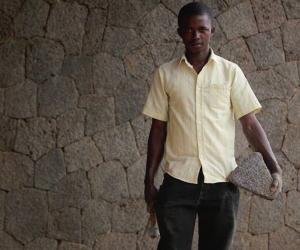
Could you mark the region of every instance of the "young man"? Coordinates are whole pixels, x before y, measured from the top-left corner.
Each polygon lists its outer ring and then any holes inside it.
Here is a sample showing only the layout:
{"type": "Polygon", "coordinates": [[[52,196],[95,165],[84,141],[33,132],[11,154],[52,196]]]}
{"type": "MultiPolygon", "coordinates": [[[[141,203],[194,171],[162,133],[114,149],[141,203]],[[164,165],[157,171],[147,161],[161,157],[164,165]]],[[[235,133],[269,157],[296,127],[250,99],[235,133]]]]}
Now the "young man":
{"type": "Polygon", "coordinates": [[[155,71],[154,78],[147,100],[143,109],[143,114],[152,117],[152,124],[148,142],[148,150],[145,180],[145,199],[150,213],[156,213],[159,228],[161,237],[158,246],[158,250],[186,250],[191,249],[192,239],[196,217],[198,214],[199,230],[199,250],[219,250],[228,249],[232,241],[236,226],[237,213],[240,195],[238,187],[227,180],[227,176],[236,168],[234,153],[235,119],[240,121],[247,139],[255,147],[256,151],[261,152],[273,178],[273,182],[270,188],[272,192],[280,192],[282,187],[282,171],[275,158],[265,133],[255,115],[262,108],[243,73],[238,65],[214,54],[209,44],[214,31],[211,11],[206,5],[196,2],[184,6],[180,11],[178,17],[178,33],[185,46],[185,52],[183,56],[162,65],[155,71]],[[162,166],[164,173],[164,180],[158,191],[154,185],[154,178],[163,155],[166,163],[162,166]]]}

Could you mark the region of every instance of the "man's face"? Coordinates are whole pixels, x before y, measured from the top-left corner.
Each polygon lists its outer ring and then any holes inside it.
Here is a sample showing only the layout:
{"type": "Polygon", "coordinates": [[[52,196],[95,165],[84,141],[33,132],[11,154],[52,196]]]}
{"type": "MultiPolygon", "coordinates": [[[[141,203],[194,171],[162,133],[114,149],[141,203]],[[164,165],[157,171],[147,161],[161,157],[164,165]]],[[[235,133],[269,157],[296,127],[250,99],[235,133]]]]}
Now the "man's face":
{"type": "Polygon", "coordinates": [[[212,34],[213,35],[214,31],[214,27],[212,27],[211,22],[211,21],[208,15],[204,14],[205,15],[198,15],[187,17],[184,21],[182,25],[182,27],[178,28],[178,33],[182,39],[184,44],[187,51],[188,52],[194,54],[194,53],[198,53],[202,51],[207,51],[212,34]]]}

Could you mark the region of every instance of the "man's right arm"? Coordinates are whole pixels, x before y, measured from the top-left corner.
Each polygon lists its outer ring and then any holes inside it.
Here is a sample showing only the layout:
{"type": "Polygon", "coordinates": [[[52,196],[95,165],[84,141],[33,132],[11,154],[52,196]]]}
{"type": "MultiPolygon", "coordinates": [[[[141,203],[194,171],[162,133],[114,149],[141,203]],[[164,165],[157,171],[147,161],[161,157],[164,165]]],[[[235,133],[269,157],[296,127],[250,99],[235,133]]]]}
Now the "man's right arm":
{"type": "Polygon", "coordinates": [[[147,160],[146,167],[145,179],[144,180],[145,188],[144,192],[145,196],[145,200],[148,206],[148,211],[152,210],[154,203],[156,198],[157,190],[154,184],[154,179],[160,163],[162,159],[164,152],[164,147],[166,139],[167,133],[167,122],[159,120],[152,118],[152,123],[148,140],[147,160]]]}

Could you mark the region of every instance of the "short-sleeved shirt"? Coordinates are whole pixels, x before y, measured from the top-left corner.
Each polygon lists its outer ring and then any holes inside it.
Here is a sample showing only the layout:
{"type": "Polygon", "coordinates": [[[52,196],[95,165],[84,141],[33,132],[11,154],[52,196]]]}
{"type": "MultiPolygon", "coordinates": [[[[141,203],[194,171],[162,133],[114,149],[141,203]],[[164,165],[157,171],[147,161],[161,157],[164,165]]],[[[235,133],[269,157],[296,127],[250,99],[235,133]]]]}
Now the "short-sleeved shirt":
{"type": "Polygon", "coordinates": [[[156,119],[167,122],[167,135],[164,150],[162,170],[172,176],[183,181],[196,184],[201,166],[204,176],[204,183],[228,182],[227,176],[237,167],[234,153],[235,131],[235,121],[251,112],[257,113],[262,107],[240,67],[236,64],[219,56],[210,48],[210,55],[208,61],[198,74],[187,60],[185,55],[163,64],[155,70],[152,84],[146,101],[142,111],[143,114],[156,119]]]}

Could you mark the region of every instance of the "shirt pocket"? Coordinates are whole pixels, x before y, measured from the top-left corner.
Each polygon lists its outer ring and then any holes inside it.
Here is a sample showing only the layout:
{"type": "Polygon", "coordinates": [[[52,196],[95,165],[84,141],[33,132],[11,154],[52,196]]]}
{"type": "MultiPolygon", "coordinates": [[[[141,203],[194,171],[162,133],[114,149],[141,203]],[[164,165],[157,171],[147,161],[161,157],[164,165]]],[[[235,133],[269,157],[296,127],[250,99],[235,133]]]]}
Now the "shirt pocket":
{"type": "Polygon", "coordinates": [[[225,111],[229,109],[230,109],[230,88],[228,85],[224,84],[211,84],[204,87],[203,86],[203,90],[204,100],[207,106],[207,108],[220,111],[225,111]]]}

